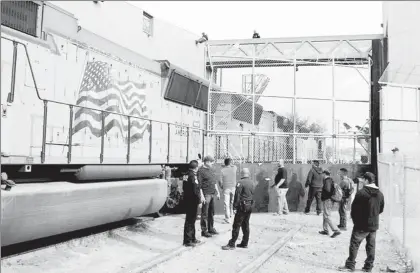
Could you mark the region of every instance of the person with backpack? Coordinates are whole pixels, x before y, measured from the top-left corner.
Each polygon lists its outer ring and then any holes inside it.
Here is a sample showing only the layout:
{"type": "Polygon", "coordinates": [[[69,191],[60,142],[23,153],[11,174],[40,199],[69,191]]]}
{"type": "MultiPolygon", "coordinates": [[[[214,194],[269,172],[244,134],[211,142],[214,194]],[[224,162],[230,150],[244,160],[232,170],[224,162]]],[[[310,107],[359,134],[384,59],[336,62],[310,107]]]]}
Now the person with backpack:
{"type": "Polygon", "coordinates": [[[342,197],[342,192],[339,186],[335,183],[331,177],[331,174],[329,170],[324,170],[323,173],[324,174],[323,185],[321,196],[321,199],[323,203],[323,231],[318,232],[323,235],[329,235],[328,227],[330,227],[333,232],[331,238],[334,238],[341,234],[341,233],[337,226],[334,225],[331,219],[331,211],[333,206],[333,202],[337,202],[341,201],[342,197]]]}
{"type": "Polygon", "coordinates": [[[339,185],[342,190],[343,194],[343,197],[339,204],[340,225],[339,223],[338,228],[342,230],[346,230],[347,222],[347,207],[353,193],[354,189],[353,181],[348,177],[348,170],[345,168],[341,168],[339,173],[341,181],[339,185]]]}

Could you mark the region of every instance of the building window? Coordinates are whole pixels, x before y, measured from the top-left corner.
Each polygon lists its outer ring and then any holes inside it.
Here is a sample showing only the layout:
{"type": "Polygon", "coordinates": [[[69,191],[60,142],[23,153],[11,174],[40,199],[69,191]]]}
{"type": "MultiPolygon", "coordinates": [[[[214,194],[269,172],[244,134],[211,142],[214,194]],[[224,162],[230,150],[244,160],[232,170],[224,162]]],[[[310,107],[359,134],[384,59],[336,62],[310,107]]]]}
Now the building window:
{"type": "Polygon", "coordinates": [[[149,14],[145,12],[143,12],[143,32],[147,34],[148,36],[152,36],[153,32],[153,17],[149,14]]]}
{"type": "Polygon", "coordinates": [[[38,10],[39,5],[31,1],[1,1],[1,25],[3,25],[32,36],[37,37],[38,10]]]}

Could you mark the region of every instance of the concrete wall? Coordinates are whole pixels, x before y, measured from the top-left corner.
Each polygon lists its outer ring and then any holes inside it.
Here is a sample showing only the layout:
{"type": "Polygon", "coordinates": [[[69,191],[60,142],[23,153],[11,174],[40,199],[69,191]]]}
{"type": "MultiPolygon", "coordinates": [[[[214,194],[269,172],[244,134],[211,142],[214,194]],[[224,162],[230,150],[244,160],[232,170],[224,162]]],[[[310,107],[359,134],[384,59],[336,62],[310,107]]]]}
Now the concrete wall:
{"type": "MultiPolygon", "coordinates": [[[[395,88],[386,86],[381,91],[381,142],[382,152],[388,153],[394,147],[398,147],[403,154],[412,155],[419,154],[420,124],[415,122],[420,122],[420,99],[419,90],[395,88]]],[[[387,1],[383,3],[383,12],[384,34],[388,36],[388,59],[390,68],[397,69],[402,65],[405,66],[400,70],[399,83],[407,81],[409,73],[418,74],[412,71],[413,65],[420,66],[420,2],[416,1],[387,1]]],[[[413,81],[413,75],[407,84],[420,83],[418,76],[413,81]]]]}
{"type": "MultiPolygon", "coordinates": [[[[271,190],[269,194],[269,187],[274,182],[274,178],[278,168],[277,164],[242,164],[242,166],[238,166],[238,178],[240,169],[246,167],[250,169],[255,185],[254,199],[255,203],[254,212],[260,212],[275,211],[275,206],[269,205],[269,195],[275,197],[271,190]],[[267,177],[271,178],[270,185],[263,180],[267,177]]],[[[370,170],[371,166],[369,165],[325,165],[320,166],[330,170],[335,181],[339,181],[338,172],[340,168],[347,168],[349,171],[349,177],[353,178],[365,172],[370,170]]],[[[288,172],[289,187],[293,173],[296,173],[298,182],[299,182],[304,186],[308,172],[311,168],[311,165],[307,164],[303,165],[299,164],[291,165],[285,165],[288,172]]],[[[289,195],[288,199],[289,209],[295,208],[301,213],[304,209],[307,198],[307,192],[303,198],[300,198],[299,203],[291,200],[289,191],[288,195],[289,195]]],[[[223,214],[223,197],[218,201],[216,203],[216,214],[223,214]]],[[[218,164],[215,167],[219,173],[222,165],[218,164]]],[[[315,200],[312,207],[315,208],[315,200]]],[[[310,210],[314,212],[314,209],[310,210]]]]}

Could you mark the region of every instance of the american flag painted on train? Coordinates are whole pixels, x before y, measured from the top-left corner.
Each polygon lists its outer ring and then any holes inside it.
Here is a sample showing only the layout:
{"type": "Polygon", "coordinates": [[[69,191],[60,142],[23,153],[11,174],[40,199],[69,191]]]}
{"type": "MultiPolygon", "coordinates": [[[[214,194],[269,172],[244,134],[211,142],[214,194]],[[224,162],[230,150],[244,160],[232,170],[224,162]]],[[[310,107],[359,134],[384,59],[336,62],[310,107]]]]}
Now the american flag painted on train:
{"type": "MultiPolygon", "coordinates": [[[[145,84],[140,84],[130,80],[124,81],[119,81],[113,78],[110,72],[111,68],[108,63],[99,61],[87,62],[76,105],[97,109],[135,116],[148,119],[148,110],[145,102],[146,98],[144,92],[145,84]]],[[[101,137],[102,120],[100,111],[76,107],[73,134],[75,134],[83,129],[88,130],[96,137],[101,137]]],[[[105,113],[105,133],[116,130],[128,142],[128,118],[120,115],[105,113]]],[[[130,137],[130,142],[133,143],[143,138],[144,133],[150,130],[148,120],[131,118],[130,137]]]]}

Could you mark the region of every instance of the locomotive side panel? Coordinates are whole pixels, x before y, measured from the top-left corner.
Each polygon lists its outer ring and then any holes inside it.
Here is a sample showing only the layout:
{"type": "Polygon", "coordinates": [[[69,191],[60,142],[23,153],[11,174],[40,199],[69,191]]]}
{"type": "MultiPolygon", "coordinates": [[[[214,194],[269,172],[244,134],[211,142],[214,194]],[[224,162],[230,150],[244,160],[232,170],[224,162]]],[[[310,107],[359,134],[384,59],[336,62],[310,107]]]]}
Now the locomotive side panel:
{"type": "MultiPolygon", "coordinates": [[[[101,110],[142,117],[147,120],[130,118],[130,163],[142,164],[149,163],[150,142],[152,149],[151,163],[167,163],[167,152],[170,145],[170,163],[183,163],[196,157],[197,153],[202,153],[203,136],[201,132],[189,130],[189,153],[187,159],[187,131],[185,126],[204,128],[204,112],[196,109],[165,100],[161,93],[162,88],[160,75],[126,64],[104,55],[88,50],[73,42],[59,36],[48,33],[49,43],[53,45],[52,49],[22,40],[27,46],[38,90],[42,98],[75,105],[72,109],[67,105],[48,102],[47,109],[46,147],[45,164],[66,164],[70,137],[72,141],[71,164],[100,164],[102,124],[104,123],[103,163],[112,164],[126,164],[128,147],[128,118],[114,113],[104,113],[104,122],[102,122],[101,110]],[[178,124],[170,126],[170,138],[168,138],[168,124],[151,122],[147,118],[178,124]]],[[[7,119],[2,118],[2,151],[14,155],[33,158],[33,163],[40,163],[43,128],[44,107],[42,101],[37,98],[35,87],[23,47],[18,52],[16,78],[15,101],[9,109],[7,119]],[[20,124],[21,126],[6,125],[9,120],[11,124],[20,124]]],[[[13,43],[2,39],[2,47],[5,43],[2,55],[3,98],[7,96],[10,85],[13,51],[13,43]]]]}

